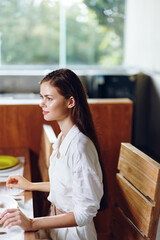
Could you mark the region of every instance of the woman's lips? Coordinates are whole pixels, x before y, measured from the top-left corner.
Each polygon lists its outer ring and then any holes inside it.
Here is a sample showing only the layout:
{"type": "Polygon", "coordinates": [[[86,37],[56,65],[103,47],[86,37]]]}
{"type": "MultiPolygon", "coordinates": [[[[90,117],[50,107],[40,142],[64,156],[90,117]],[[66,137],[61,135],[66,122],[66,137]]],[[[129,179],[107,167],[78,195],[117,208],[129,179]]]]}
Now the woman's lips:
{"type": "Polygon", "coordinates": [[[43,115],[46,115],[50,112],[46,111],[43,110],[42,114],[43,112],[43,115]]]}

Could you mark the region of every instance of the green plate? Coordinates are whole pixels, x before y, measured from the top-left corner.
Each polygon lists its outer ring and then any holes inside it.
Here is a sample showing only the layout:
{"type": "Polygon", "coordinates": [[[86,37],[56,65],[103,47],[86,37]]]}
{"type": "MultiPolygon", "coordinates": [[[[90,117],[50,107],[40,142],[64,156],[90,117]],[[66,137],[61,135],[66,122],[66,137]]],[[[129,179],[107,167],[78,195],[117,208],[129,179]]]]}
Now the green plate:
{"type": "Polygon", "coordinates": [[[18,163],[18,159],[14,157],[10,156],[2,155],[0,155],[0,170],[10,168],[14,166],[18,163]]]}

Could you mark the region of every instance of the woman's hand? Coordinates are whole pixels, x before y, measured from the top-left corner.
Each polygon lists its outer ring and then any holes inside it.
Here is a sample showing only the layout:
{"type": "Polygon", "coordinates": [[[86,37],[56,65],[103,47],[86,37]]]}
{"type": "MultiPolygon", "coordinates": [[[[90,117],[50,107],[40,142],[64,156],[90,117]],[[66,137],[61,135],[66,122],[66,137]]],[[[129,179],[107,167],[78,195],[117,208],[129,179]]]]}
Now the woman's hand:
{"type": "Polygon", "coordinates": [[[0,224],[3,224],[4,229],[6,227],[11,228],[13,226],[20,226],[23,230],[27,231],[31,231],[32,229],[32,219],[27,218],[19,209],[8,209],[6,210],[2,213],[0,217],[1,217],[0,224]]]}
{"type": "Polygon", "coordinates": [[[25,190],[30,190],[31,186],[32,183],[23,177],[24,176],[18,175],[14,175],[10,176],[7,180],[6,185],[8,188],[17,188],[25,190]]]}

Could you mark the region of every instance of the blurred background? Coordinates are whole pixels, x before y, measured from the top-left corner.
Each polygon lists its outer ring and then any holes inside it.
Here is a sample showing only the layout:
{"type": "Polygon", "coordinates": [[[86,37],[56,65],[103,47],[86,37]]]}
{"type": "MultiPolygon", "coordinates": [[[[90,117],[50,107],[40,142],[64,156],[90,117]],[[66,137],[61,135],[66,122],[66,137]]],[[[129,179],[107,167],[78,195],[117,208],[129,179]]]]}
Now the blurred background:
{"type": "Polygon", "coordinates": [[[87,89],[88,98],[130,98],[134,104],[133,124],[132,143],[160,163],[160,53],[160,32],[159,28],[160,18],[160,4],[159,0],[149,1],[151,0],[65,0],[0,0],[0,99],[27,98],[39,98],[39,81],[49,72],[57,68],[66,67],[71,69],[76,72],[87,89]]]}

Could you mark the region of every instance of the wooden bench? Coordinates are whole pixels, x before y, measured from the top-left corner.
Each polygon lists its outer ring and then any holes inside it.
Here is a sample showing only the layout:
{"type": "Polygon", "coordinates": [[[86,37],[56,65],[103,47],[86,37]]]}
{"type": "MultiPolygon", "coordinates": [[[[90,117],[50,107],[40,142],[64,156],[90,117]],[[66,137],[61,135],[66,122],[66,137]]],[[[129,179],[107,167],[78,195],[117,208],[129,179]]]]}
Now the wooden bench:
{"type": "Polygon", "coordinates": [[[132,145],[128,143],[122,143],[120,151],[118,166],[119,173],[116,174],[116,178],[117,182],[116,188],[115,207],[113,217],[112,225],[113,239],[120,240],[155,240],[156,236],[159,219],[160,211],[160,164],[155,161],[132,145]]]}

